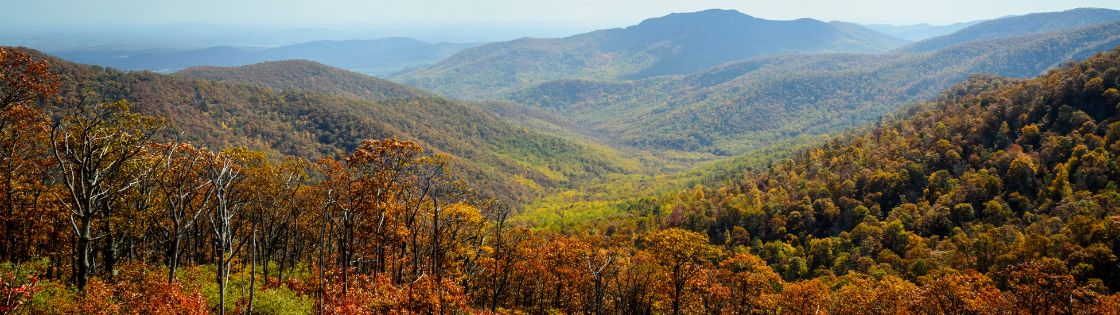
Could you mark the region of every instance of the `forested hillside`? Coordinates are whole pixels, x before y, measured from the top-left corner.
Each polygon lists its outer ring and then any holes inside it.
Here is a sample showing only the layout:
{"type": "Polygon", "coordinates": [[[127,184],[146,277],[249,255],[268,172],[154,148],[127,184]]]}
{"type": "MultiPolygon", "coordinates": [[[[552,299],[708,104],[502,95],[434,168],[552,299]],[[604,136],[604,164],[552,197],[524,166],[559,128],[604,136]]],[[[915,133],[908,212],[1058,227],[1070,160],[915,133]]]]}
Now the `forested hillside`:
{"type": "Polygon", "coordinates": [[[692,13],[680,13],[647,20],[631,27],[603,30],[557,39],[525,38],[508,42],[494,43],[466,50],[438,63],[393,76],[395,80],[454,97],[477,99],[498,96],[511,90],[554,80],[587,78],[608,79],[639,79],[653,76],[688,73],[723,63],[757,56],[830,52],[881,52],[902,45],[903,41],[854,24],[837,22],[828,23],[810,19],[779,21],[760,19],[732,10],[710,10],[692,13]]]}
{"type": "Polygon", "coordinates": [[[170,132],[182,134],[182,140],[219,148],[244,146],[276,154],[287,154],[311,159],[337,156],[358,146],[362,139],[397,137],[413,140],[436,152],[456,157],[453,163],[480,190],[496,193],[505,202],[517,204],[535,197],[551,187],[567,186],[580,178],[634,170],[635,166],[606,147],[592,146],[514,126],[468,104],[421,92],[390,82],[310,62],[279,62],[248,66],[243,70],[196,69],[191,71],[201,77],[208,72],[219,82],[144,72],[125,72],[52,60],[61,75],[63,97],[69,98],[90,94],[90,102],[128,100],[142,113],[172,117],[177,128],[170,132]],[[249,77],[256,78],[248,85],[237,82],[249,77]]]}
{"type": "Polygon", "coordinates": [[[1120,22],[1050,33],[967,43],[924,54],[837,54],[767,57],[725,64],[684,76],[660,77],[634,81],[563,80],[550,82],[511,93],[507,97],[516,102],[539,106],[572,118],[586,128],[600,132],[607,138],[617,139],[626,144],[656,151],[673,150],[721,155],[734,155],[792,138],[824,134],[868,123],[899,108],[900,104],[934,97],[940,91],[978,72],[1016,77],[1032,77],[1069,60],[1077,60],[1120,45],[1120,22]]]}
{"type": "Polygon", "coordinates": [[[268,62],[236,67],[218,67],[208,66],[187,68],[174,74],[189,78],[255,85],[281,90],[295,90],[378,101],[426,96],[434,96],[412,88],[388,81],[306,60],[289,60],[268,62]]]}
{"type": "Polygon", "coordinates": [[[682,193],[663,210],[667,215],[657,220],[662,224],[702,231],[713,239],[746,245],[786,278],[809,278],[855,270],[875,275],[897,274],[913,281],[932,283],[945,282],[945,274],[976,271],[988,276],[972,285],[990,285],[1005,291],[971,303],[1011,303],[1035,313],[1059,312],[1091,292],[1112,292],[1118,287],[1116,216],[1120,205],[1120,166],[1115,158],[1120,149],[1120,50],[1113,50],[1080,63],[1068,65],[1028,81],[979,76],[946,92],[937,102],[918,108],[913,116],[809,150],[756,175],[747,175],[731,185],[682,193]],[[1051,302],[1039,303],[1019,294],[1029,292],[1033,298],[1052,297],[1051,302]],[[1022,279],[1025,272],[1045,272],[1022,279]],[[1027,289],[1043,283],[1047,288],[1027,289]]]}
{"type": "Polygon", "coordinates": [[[1120,311],[1118,257],[1120,230],[1120,163],[1120,48],[1027,80],[977,76],[944,92],[938,98],[877,127],[839,137],[725,184],[650,197],[632,206],[629,219],[606,221],[569,234],[531,228],[531,224],[509,220],[510,210],[472,188],[472,178],[456,177],[455,157],[430,153],[414,142],[395,139],[361,141],[341,154],[311,163],[301,157],[200,143],[193,145],[162,136],[179,122],[146,113],[159,103],[138,104],[146,99],[100,102],[142,91],[140,81],[162,82],[160,90],[204,82],[147,74],[129,74],[64,64],[52,65],[20,50],[0,49],[0,148],[4,159],[0,189],[0,253],[8,263],[0,264],[0,311],[27,314],[173,313],[569,313],[682,314],[761,313],[1108,314],[1120,311]],[[69,92],[78,81],[93,91],[125,91],[82,98],[69,92]],[[70,81],[84,74],[101,80],[70,81]],[[132,81],[107,79],[133,76],[132,81]]]}

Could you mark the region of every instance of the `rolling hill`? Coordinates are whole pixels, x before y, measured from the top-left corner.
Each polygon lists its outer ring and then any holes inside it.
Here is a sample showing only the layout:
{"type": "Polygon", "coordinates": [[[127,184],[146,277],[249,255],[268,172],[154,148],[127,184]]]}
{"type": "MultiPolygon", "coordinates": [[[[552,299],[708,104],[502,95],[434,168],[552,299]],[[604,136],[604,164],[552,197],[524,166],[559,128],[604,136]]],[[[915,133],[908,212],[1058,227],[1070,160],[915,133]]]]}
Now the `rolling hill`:
{"type": "Polygon", "coordinates": [[[370,76],[325,65],[317,62],[305,60],[287,60],[285,61],[274,61],[236,67],[216,67],[210,66],[192,67],[179,71],[173,74],[182,77],[256,85],[280,90],[298,90],[378,101],[426,96],[430,97],[435,96],[419,90],[370,76]]]}
{"type": "Polygon", "coordinates": [[[908,52],[930,52],[966,42],[991,39],[1011,37],[1049,32],[1112,22],[1120,20],[1120,11],[1107,9],[1093,8],[1081,8],[1058,12],[1038,13],[1000,18],[979,23],[950,34],[917,42],[900,48],[899,51],[908,52]]]}
{"type": "Polygon", "coordinates": [[[337,156],[354,148],[362,139],[394,137],[415,141],[436,152],[451,155],[457,172],[484,191],[511,205],[519,204],[553,187],[566,187],[583,178],[636,171],[636,164],[606,147],[589,144],[538,132],[510,124],[471,105],[419,91],[386,81],[307,61],[277,62],[238,68],[210,68],[191,71],[229,79],[221,81],[166,75],[149,72],[122,72],[101,67],[76,64],[55,59],[51,62],[62,75],[64,97],[90,92],[100,100],[111,101],[126,99],[140,112],[173,118],[175,129],[170,132],[183,133],[183,140],[218,148],[243,146],[312,159],[325,156],[337,156]],[[311,84],[305,87],[285,84],[309,82],[345,82],[340,85],[311,84]],[[261,78],[270,82],[235,82],[237,77],[261,78]]]}
{"type": "Polygon", "coordinates": [[[263,49],[253,49],[219,46],[200,49],[176,50],[157,49],[137,50],[79,50],[58,52],[54,55],[73,62],[93,64],[125,70],[146,70],[169,72],[195,66],[237,66],[263,62],[296,59],[307,59],[350,70],[375,75],[385,75],[437,61],[478,44],[438,43],[428,43],[409,38],[385,38],[370,40],[316,41],[263,49]]]}
{"type": "Polygon", "coordinates": [[[758,56],[831,52],[882,52],[901,45],[903,41],[854,24],[838,22],[828,23],[810,19],[783,21],[766,20],[729,10],[709,10],[700,12],[671,14],[664,17],[649,19],[631,27],[603,30],[557,39],[526,38],[507,42],[493,43],[465,50],[440,62],[393,76],[394,80],[455,97],[484,98],[500,95],[518,88],[554,80],[590,78],[607,80],[648,78],[655,76],[689,73],[727,62],[758,56]]]}

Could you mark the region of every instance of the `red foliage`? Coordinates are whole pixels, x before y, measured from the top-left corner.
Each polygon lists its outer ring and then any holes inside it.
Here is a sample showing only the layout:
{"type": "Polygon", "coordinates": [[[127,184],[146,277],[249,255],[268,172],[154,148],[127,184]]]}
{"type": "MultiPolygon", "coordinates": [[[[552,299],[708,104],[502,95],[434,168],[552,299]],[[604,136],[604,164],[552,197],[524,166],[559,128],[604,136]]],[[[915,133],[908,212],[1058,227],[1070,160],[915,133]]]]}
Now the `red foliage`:
{"type": "Polygon", "coordinates": [[[122,310],[120,305],[115,301],[113,287],[100,279],[94,278],[88,282],[76,306],[75,313],[80,314],[119,314],[122,310]]]}
{"type": "Polygon", "coordinates": [[[18,308],[31,299],[34,293],[38,291],[36,285],[38,281],[37,277],[32,276],[26,281],[21,281],[12,273],[7,275],[0,275],[0,314],[5,314],[14,313],[18,308]]]}
{"type": "Polygon", "coordinates": [[[114,290],[122,309],[130,313],[149,314],[208,314],[208,307],[206,301],[197,288],[187,289],[178,281],[169,283],[161,272],[151,272],[138,268],[128,268],[116,278],[114,290]]]}
{"type": "Polygon", "coordinates": [[[422,314],[455,313],[459,311],[469,310],[467,300],[463,288],[448,279],[437,284],[433,277],[423,276],[412,283],[397,286],[393,285],[389,277],[383,274],[373,277],[361,275],[354,278],[346,294],[341,291],[341,284],[333,282],[328,290],[324,304],[325,312],[329,314],[422,314]]]}

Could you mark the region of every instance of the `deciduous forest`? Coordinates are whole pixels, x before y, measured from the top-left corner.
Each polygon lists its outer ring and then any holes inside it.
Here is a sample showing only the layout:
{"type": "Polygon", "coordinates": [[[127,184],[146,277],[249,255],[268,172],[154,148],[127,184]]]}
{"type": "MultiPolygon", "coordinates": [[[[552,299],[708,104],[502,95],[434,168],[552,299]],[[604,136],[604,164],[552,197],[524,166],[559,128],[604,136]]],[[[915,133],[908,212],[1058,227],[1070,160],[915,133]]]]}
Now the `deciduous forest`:
{"type": "Polygon", "coordinates": [[[773,20],[724,9],[670,14],[630,25],[552,38],[442,42],[405,38],[332,40],[357,34],[312,28],[224,34],[174,38],[196,44],[166,44],[151,36],[180,28],[120,32],[104,29],[61,35],[34,23],[10,31],[0,19],[0,314],[1120,314],[1120,10],[1083,8],[935,25],[873,25],[812,19],[773,20]],[[283,41],[290,36],[331,38],[307,42],[283,41]]]}

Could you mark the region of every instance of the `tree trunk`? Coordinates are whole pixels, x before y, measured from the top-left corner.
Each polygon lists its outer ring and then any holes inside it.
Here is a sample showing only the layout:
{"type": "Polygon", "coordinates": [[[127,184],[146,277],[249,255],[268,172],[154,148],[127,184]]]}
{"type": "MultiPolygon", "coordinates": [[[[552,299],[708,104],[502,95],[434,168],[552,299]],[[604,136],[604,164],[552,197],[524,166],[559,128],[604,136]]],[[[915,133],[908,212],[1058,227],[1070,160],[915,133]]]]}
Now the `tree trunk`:
{"type": "Polygon", "coordinates": [[[90,248],[91,244],[91,217],[87,215],[80,218],[80,227],[77,251],[77,265],[76,284],[79,289],[84,289],[88,281],[92,269],[91,252],[90,248]]]}
{"type": "Polygon", "coordinates": [[[228,279],[227,269],[225,262],[225,254],[223,250],[220,250],[218,259],[219,259],[218,265],[217,276],[217,280],[219,284],[219,314],[224,315],[225,313],[225,303],[226,283],[228,279]]]}
{"type": "Polygon", "coordinates": [[[252,241],[250,277],[249,298],[246,314],[253,314],[253,304],[255,289],[255,279],[257,260],[257,234],[254,228],[252,235],[252,241]]]}
{"type": "Polygon", "coordinates": [[[181,239],[179,236],[177,228],[172,237],[173,238],[170,242],[170,251],[168,254],[168,260],[169,269],[168,282],[170,283],[174,282],[178,265],[179,257],[179,251],[181,239]]]}
{"type": "Polygon", "coordinates": [[[16,242],[15,232],[16,228],[14,216],[14,210],[16,207],[14,200],[14,179],[13,181],[14,168],[12,164],[14,159],[9,158],[5,174],[6,187],[5,185],[6,205],[4,220],[4,231],[6,240],[0,250],[8,254],[7,261],[16,261],[17,259],[11,255],[15,252],[11,248],[16,242]]]}
{"type": "Polygon", "coordinates": [[[442,254],[441,247],[439,217],[441,209],[435,198],[432,199],[434,206],[433,216],[432,259],[432,272],[436,275],[435,279],[436,283],[437,299],[437,303],[441,314],[443,313],[444,307],[443,296],[441,258],[442,254]]]}
{"type": "Polygon", "coordinates": [[[327,221],[330,217],[325,214],[325,218],[321,224],[320,228],[319,249],[319,262],[318,266],[319,272],[318,278],[319,282],[319,286],[317,294],[318,302],[318,314],[324,314],[325,308],[324,304],[325,286],[324,282],[325,282],[324,266],[326,258],[326,252],[328,244],[327,237],[327,221]]]}
{"type": "Polygon", "coordinates": [[[106,222],[105,235],[105,243],[103,249],[104,270],[107,277],[112,278],[115,274],[115,265],[118,259],[117,250],[117,241],[111,230],[108,226],[109,222],[106,222]]]}
{"type": "Polygon", "coordinates": [[[595,314],[598,315],[602,314],[602,279],[599,275],[595,275],[595,301],[594,305],[595,309],[595,314]]]}
{"type": "Polygon", "coordinates": [[[683,291],[684,281],[681,277],[681,266],[677,265],[678,266],[674,266],[673,276],[674,286],[674,293],[672,302],[673,308],[673,314],[678,315],[680,314],[680,297],[683,291]]]}

